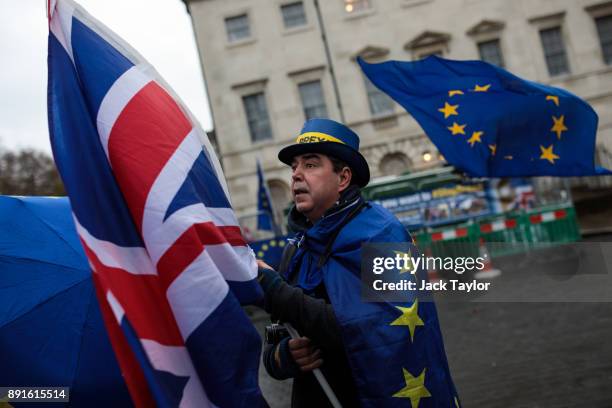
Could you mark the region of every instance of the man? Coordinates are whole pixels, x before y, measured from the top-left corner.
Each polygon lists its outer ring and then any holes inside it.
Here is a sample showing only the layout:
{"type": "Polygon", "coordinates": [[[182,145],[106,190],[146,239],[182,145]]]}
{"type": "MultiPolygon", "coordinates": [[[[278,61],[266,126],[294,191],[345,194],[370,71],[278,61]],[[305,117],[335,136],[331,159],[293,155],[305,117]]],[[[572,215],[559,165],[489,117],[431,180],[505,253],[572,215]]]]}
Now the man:
{"type": "Polygon", "coordinates": [[[359,137],[351,130],[342,124],[326,119],[313,119],[306,122],[295,143],[279,151],[279,159],[292,167],[292,190],[294,205],[289,214],[289,227],[297,233],[285,251],[280,269],[284,279],[260,260],[260,282],[265,294],[265,309],[276,319],[293,325],[303,337],[292,339],[285,337],[267,347],[264,353],[264,364],[269,374],[276,379],[293,378],[292,407],[321,407],[331,405],[312,373],[313,369],[320,368],[340,402],[344,407],[419,406],[458,406],[459,402],[450,375],[435,310],[433,303],[419,303],[413,299],[403,307],[384,302],[366,303],[360,299],[361,244],[381,242],[411,242],[410,236],[397,219],[381,206],[367,202],[361,196],[360,189],[369,183],[369,166],[359,151],[359,137]]]}

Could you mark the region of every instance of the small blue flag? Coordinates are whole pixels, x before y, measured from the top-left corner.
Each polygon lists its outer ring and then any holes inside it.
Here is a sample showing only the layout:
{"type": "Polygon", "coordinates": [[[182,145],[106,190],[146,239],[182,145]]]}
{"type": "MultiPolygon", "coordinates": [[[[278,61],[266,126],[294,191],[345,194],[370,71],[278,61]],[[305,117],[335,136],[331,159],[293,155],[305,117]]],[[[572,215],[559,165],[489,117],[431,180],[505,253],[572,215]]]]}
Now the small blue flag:
{"type": "Polygon", "coordinates": [[[481,61],[455,61],[432,56],[422,60],[411,62],[390,61],[372,65],[358,58],[361,68],[371,81],[410,112],[449,163],[472,176],[483,177],[554,176],[586,176],[612,173],[608,170],[594,165],[595,142],[598,118],[591,106],[576,96],[564,90],[524,80],[494,65],[481,61]]]}
{"type": "Polygon", "coordinates": [[[269,191],[266,185],[260,161],[258,159],[257,162],[258,192],[258,203],[257,230],[265,230],[274,231],[276,230],[273,216],[272,202],[269,191]]]}

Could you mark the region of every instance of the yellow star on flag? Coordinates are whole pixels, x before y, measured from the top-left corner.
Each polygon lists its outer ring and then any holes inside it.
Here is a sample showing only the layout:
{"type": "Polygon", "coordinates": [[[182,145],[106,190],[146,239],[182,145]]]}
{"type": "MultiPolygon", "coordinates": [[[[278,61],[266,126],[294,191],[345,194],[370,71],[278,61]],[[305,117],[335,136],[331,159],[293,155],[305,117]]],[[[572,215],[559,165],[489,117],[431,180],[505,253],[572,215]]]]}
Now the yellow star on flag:
{"type": "Polygon", "coordinates": [[[474,92],[487,92],[491,86],[491,84],[486,84],[488,85],[481,86],[477,84],[476,86],[475,84],[474,92]]]}
{"type": "Polygon", "coordinates": [[[546,100],[549,101],[553,101],[553,102],[558,108],[559,104],[559,98],[558,96],[548,95],[547,97],[546,95],[546,100]]]}
{"type": "Polygon", "coordinates": [[[390,323],[390,325],[402,326],[408,326],[412,342],[417,325],[418,326],[424,326],[424,323],[418,314],[418,299],[415,299],[414,303],[409,307],[405,307],[395,306],[403,313],[397,319],[390,323]]]}
{"type": "Polygon", "coordinates": [[[450,90],[448,94],[449,94],[449,97],[452,97],[456,95],[464,95],[464,92],[460,90],[450,90]]]}
{"type": "Polygon", "coordinates": [[[462,134],[465,135],[465,127],[467,126],[466,124],[462,125],[457,124],[459,123],[454,122],[452,126],[448,127],[448,128],[452,133],[452,135],[462,134]]]}
{"type": "Polygon", "coordinates": [[[554,125],[551,129],[551,131],[556,133],[559,140],[561,139],[561,133],[568,130],[564,123],[564,115],[562,115],[558,118],[554,116],[553,117],[554,125]]]}
{"type": "Polygon", "coordinates": [[[424,384],[425,380],[426,368],[424,368],[422,372],[418,377],[414,377],[409,371],[402,367],[405,383],[405,387],[393,395],[393,397],[400,398],[409,398],[411,403],[411,408],[418,408],[421,398],[431,397],[430,393],[424,384]]]}
{"type": "Polygon", "coordinates": [[[277,241],[275,240],[271,240],[270,242],[270,246],[272,247],[276,247],[277,243],[277,241]]]}
{"type": "Polygon", "coordinates": [[[261,248],[263,251],[267,251],[269,248],[268,244],[263,244],[261,248]]]}
{"type": "Polygon", "coordinates": [[[444,118],[446,119],[450,116],[454,115],[458,115],[457,110],[458,106],[460,105],[451,105],[447,103],[449,102],[445,102],[445,106],[437,110],[441,112],[444,114],[444,118]]]}
{"type": "Polygon", "coordinates": [[[476,131],[478,132],[473,132],[471,137],[469,138],[467,142],[473,147],[475,143],[479,142],[481,143],[482,142],[481,138],[484,132],[480,131],[476,131]]]}
{"type": "Polygon", "coordinates": [[[541,153],[540,159],[547,160],[552,164],[555,164],[553,160],[561,158],[557,155],[553,153],[553,145],[551,145],[547,148],[544,148],[544,146],[540,146],[542,154],[541,153]]]}
{"type": "Polygon", "coordinates": [[[492,145],[488,145],[488,146],[491,151],[491,155],[494,156],[496,153],[496,145],[494,144],[492,145]]]}
{"type": "Polygon", "coordinates": [[[409,250],[408,252],[394,251],[397,254],[403,259],[404,255],[408,257],[407,262],[407,266],[399,270],[399,274],[410,272],[414,271],[414,264],[413,266],[411,251],[409,250]]]}

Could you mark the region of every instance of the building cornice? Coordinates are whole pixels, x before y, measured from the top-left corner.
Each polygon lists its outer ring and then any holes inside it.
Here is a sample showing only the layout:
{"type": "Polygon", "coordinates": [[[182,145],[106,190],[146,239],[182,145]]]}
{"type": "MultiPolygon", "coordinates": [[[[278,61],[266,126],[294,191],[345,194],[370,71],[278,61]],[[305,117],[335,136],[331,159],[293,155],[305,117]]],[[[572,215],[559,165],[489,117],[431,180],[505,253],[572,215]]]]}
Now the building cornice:
{"type": "Polygon", "coordinates": [[[484,19],[466,31],[466,35],[473,36],[481,34],[501,31],[505,27],[505,23],[501,21],[484,19]]]}
{"type": "Polygon", "coordinates": [[[405,44],[404,47],[405,50],[413,50],[433,45],[441,44],[445,44],[449,42],[451,38],[451,35],[447,33],[438,32],[426,30],[405,44]]]}

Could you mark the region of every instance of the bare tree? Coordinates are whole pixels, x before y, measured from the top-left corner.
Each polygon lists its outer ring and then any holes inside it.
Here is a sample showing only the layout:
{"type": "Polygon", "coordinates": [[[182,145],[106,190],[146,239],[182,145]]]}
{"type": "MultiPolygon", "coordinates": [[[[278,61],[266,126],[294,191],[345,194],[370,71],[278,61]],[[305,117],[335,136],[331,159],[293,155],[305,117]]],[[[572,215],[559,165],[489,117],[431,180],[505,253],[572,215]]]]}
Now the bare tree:
{"type": "Polygon", "coordinates": [[[65,195],[65,190],[54,163],[53,159],[45,153],[31,149],[26,149],[16,152],[0,150],[0,194],[9,195],[45,195],[50,196],[65,195]]]}

